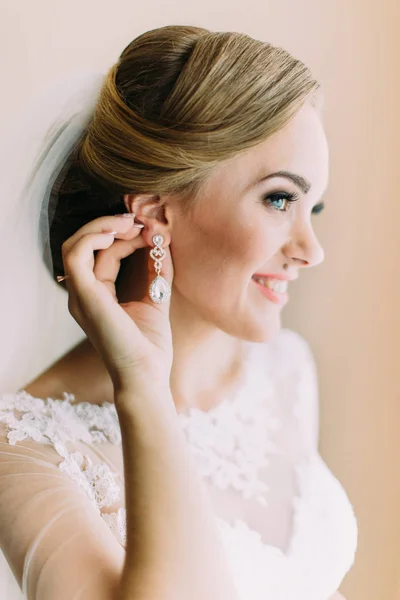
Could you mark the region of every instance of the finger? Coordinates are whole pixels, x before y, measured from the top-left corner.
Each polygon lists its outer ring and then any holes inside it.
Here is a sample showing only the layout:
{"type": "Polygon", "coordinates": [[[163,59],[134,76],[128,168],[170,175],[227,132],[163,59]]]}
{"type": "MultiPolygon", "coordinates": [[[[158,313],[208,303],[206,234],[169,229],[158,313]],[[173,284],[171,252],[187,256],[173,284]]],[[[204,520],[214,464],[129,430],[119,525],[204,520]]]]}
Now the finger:
{"type": "Polygon", "coordinates": [[[63,256],[64,272],[70,277],[67,280],[71,294],[75,290],[79,293],[83,293],[98,282],[97,281],[93,271],[95,262],[94,251],[108,248],[113,244],[114,240],[115,232],[109,233],[87,233],[81,236],[71,249],[63,256]]]}
{"type": "MultiPolygon", "coordinates": [[[[66,257],[77,242],[82,239],[83,236],[91,232],[96,233],[100,225],[100,233],[104,233],[113,229],[106,224],[111,221],[116,226],[115,233],[115,237],[129,239],[139,235],[142,230],[142,226],[138,224],[134,224],[133,219],[136,213],[128,213],[124,216],[118,215],[111,217],[103,217],[94,220],[88,223],[77,231],[74,235],[67,239],[62,246],[62,256],[64,264],[64,273],[70,275],[67,270],[66,264],[67,262],[66,257]]],[[[71,287],[68,283],[68,279],[67,278],[66,283],[67,290],[71,293],[71,287]]]]}
{"type": "Polygon", "coordinates": [[[131,230],[140,231],[139,224],[134,224],[135,213],[126,213],[130,216],[126,217],[120,215],[99,217],[87,223],[74,233],[71,237],[66,240],[62,246],[62,255],[67,254],[70,250],[77,242],[84,235],[92,233],[100,233],[105,230],[117,232],[116,237],[126,237],[126,234],[131,232],[131,230]]]}
{"type": "Polygon", "coordinates": [[[116,239],[112,245],[106,249],[102,249],[97,252],[94,268],[94,272],[96,279],[100,281],[106,285],[110,291],[114,294],[114,285],[121,266],[121,260],[132,254],[138,248],[146,247],[147,243],[141,235],[134,234],[136,235],[133,239],[123,240],[116,239]]]}

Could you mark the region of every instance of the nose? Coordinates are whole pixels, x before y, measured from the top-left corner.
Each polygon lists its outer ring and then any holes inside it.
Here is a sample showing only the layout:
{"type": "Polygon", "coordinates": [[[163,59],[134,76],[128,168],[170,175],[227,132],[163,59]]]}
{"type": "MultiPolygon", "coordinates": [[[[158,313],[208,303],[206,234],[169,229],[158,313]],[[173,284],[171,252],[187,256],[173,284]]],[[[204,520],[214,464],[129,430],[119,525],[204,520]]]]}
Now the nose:
{"type": "Polygon", "coordinates": [[[311,224],[309,226],[305,225],[300,230],[298,229],[292,233],[290,240],[286,243],[283,249],[285,257],[289,263],[299,267],[311,267],[316,266],[324,261],[325,255],[324,251],[317,238],[311,224]]]}

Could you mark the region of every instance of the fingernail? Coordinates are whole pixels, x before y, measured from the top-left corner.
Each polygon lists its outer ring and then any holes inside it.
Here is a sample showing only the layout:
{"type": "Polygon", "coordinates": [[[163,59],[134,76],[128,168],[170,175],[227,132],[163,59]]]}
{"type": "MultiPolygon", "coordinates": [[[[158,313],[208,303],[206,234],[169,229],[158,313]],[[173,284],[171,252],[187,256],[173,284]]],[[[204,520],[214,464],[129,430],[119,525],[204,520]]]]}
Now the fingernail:
{"type": "Polygon", "coordinates": [[[104,232],[106,235],[116,235],[117,233],[117,231],[108,231],[104,232]]]}
{"type": "Polygon", "coordinates": [[[122,213],[124,214],[119,214],[113,215],[118,217],[133,218],[134,220],[135,216],[135,213],[122,213]]]}
{"type": "Polygon", "coordinates": [[[142,224],[138,224],[134,223],[133,226],[139,228],[144,228],[144,225],[142,224]]]}

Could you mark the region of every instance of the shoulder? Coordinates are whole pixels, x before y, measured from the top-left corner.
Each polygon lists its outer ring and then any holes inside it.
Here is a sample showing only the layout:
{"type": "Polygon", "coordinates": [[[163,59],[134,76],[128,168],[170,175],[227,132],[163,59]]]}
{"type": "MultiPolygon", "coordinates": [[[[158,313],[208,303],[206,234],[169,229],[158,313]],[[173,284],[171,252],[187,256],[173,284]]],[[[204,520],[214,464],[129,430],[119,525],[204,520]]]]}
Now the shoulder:
{"type": "Polygon", "coordinates": [[[286,328],[282,328],[274,340],[269,344],[271,352],[276,356],[285,369],[286,373],[298,378],[299,382],[303,380],[306,375],[308,378],[317,376],[317,369],[314,354],[309,342],[299,333],[293,330],[286,328]]]}
{"type": "Polygon", "coordinates": [[[115,406],[106,402],[100,406],[85,402],[74,403],[75,396],[64,391],[63,399],[37,398],[23,390],[17,392],[0,394],[0,447],[7,443],[11,448],[0,452],[0,472],[5,463],[1,460],[9,454],[23,456],[33,463],[41,456],[40,464],[43,469],[57,467],[68,479],[72,479],[86,494],[96,510],[112,505],[120,498],[121,490],[119,473],[110,468],[109,461],[99,459],[99,455],[105,457],[106,449],[100,452],[92,446],[101,443],[121,444],[121,433],[115,406]]]}
{"type": "Polygon", "coordinates": [[[274,357],[274,367],[280,372],[284,388],[289,396],[295,416],[298,422],[303,440],[308,450],[312,452],[318,449],[319,441],[319,392],[317,364],[310,344],[299,332],[286,328],[282,328],[276,338],[272,341],[270,349],[274,357]]]}
{"type": "Polygon", "coordinates": [[[313,352],[309,343],[302,335],[294,330],[287,328],[282,328],[276,337],[272,342],[280,351],[285,353],[288,359],[292,360],[292,366],[304,365],[305,362],[314,362],[313,352]]]}
{"type": "Polygon", "coordinates": [[[317,366],[313,351],[308,341],[299,333],[293,330],[286,328],[282,328],[274,339],[266,344],[267,354],[267,362],[272,365],[274,372],[278,377],[285,378],[286,381],[290,380],[295,386],[306,387],[309,391],[317,385],[317,366]]]}

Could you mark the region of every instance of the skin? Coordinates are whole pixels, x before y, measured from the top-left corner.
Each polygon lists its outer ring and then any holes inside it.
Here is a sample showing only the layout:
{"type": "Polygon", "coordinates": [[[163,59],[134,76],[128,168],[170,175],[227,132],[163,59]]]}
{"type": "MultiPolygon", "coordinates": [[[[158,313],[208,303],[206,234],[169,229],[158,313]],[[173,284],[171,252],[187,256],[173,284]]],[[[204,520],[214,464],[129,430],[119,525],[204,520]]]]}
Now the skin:
{"type": "MultiPolygon", "coordinates": [[[[219,403],[240,377],[240,368],[244,355],[244,340],[266,343],[277,335],[281,326],[281,307],[264,297],[251,279],[254,272],[283,273],[296,278],[302,269],[318,265],[324,260],[324,252],[314,233],[312,209],[320,203],[328,183],[328,145],[319,113],[308,102],[297,113],[290,123],[263,142],[218,166],[209,178],[193,212],[185,218],[173,196],[126,195],[124,199],[127,211],[136,213],[136,222],[145,224],[142,234],[151,247],[153,234],[161,233],[170,247],[174,268],[170,313],[174,357],[170,380],[171,390],[177,409],[192,406],[205,410],[219,403]],[[258,182],[262,177],[281,170],[291,171],[307,179],[312,186],[307,193],[302,192],[295,183],[281,176],[258,182]],[[269,204],[266,197],[277,192],[300,193],[299,201],[291,204],[281,197],[274,196],[269,204]]],[[[113,401],[113,390],[108,373],[89,340],[85,340],[26,388],[31,394],[61,394],[64,389],[76,394],[77,399],[94,402],[113,401]]],[[[136,275],[133,288],[127,293],[144,297],[148,280],[143,253],[138,250],[129,258],[135,263],[136,275]]]]}

